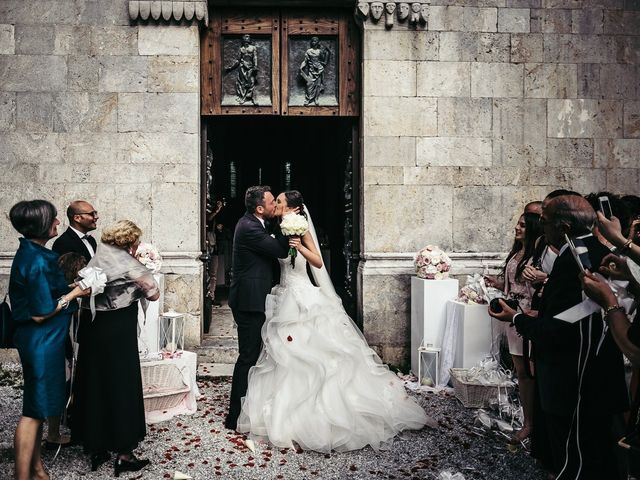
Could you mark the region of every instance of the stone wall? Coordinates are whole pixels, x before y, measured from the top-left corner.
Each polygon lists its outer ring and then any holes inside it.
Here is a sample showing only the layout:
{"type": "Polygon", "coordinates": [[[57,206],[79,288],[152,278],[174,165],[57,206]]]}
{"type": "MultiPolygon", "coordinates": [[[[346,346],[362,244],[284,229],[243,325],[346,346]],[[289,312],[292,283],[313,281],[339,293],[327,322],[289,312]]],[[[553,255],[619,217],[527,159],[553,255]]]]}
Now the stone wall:
{"type": "Polygon", "coordinates": [[[370,17],[364,20],[363,157],[362,248],[365,260],[360,269],[364,331],[371,344],[378,347],[387,362],[405,365],[408,353],[410,308],[409,291],[412,253],[427,244],[436,244],[454,253],[455,274],[481,270],[484,265],[495,266],[512,241],[512,228],[525,202],[543,198],[548,191],[562,186],[584,193],[606,189],[617,193],[637,193],[640,177],[640,5],[637,1],[601,0],[435,0],[423,8],[426,26],[397,22],[388,30],[383,19],[376,23],[370,17]]]}
{"type": "MultiPolygon", "coordinates": [[[[200,342],[201,278],[199,220],[200,211],[199,100],[199,38],[197,25],[131,25],[126,1],[54,0],[3,0],[0,4],[0,159],[4,173],[0,181],[0,210],[6,213],[14,202],[22,199],[43,198],[52,201],[58,208],[65,228],[64,210],[69,201],[80,198],[92,202],[100,214],[99,226],[105,226],[118,219],[130,218],[144,230],[144,240],[153,242],[164,254],[167,290],[165,297],[166,306],[189,314],[188,344],[200,342]]],[[[5,216],[0,225],[0,254],[5,282],[18,237],[5,216]]]]}

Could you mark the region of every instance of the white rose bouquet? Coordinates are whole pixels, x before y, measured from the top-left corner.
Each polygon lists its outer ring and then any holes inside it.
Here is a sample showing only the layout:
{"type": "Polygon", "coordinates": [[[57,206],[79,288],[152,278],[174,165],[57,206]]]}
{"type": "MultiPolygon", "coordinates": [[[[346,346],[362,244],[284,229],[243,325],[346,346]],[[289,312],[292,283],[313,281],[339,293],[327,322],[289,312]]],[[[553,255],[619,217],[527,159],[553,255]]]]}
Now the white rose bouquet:
{"type": "MultiPolygon", "coordinates": [[[[300,237],[306,234],[309,229],[309,225],[305,217],[299,214],[291,213],[283,216],[280,226],[283,235],[291,237],[300,237]]],[[[293,269],[295,266],[295,259],[297,255],[297,250],[291,246],[289,250],[289,255],[291,258],[291,263],[293,269]]]]}
{"type": "Polygon", "coordinates": [[[160,271],[162,264],[162,258],[157,248],[149,243],[141,242],[136,252],[135,258],[139,261],[155,274],[160,271]]]}
{"type": "Polygon", "coordinates": [[[419,251],[416,255],[414,263],[417,275],[419,278],[428,279],[434,279],[438,280],[448,278],[451,265],[451,260],[441,249],[436,246],[428,245],[419,251]]]}

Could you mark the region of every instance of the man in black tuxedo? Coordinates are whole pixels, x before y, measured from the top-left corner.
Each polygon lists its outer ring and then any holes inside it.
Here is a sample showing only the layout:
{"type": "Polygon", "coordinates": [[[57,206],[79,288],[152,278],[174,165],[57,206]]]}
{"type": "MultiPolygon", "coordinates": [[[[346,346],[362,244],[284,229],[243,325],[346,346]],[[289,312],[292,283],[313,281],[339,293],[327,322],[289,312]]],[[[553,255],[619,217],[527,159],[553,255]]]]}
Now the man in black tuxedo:
{"type": "Polygon", "coordinates": [[[265,303],[267,294],[271,291],[273,281],[272,264],[276,258],[285,258],[288,254],[288,240],[278,231],[271,235],[265,226],[265,220],[275,217],[276,201],[268,186],[255,186],[249,188],[245,195],[246,214],[237,222],[234,237],[232,259],[232,277],[229,296],[229,302],[238,331],[239,355],[234,369],[229,411],[225,421],[225,427],[234,430],[237,426],[237,421],[241,408],[241,399],[246,394],[249,369],[256,364],[261,348],[261,329],[265,320],[265,303]]]}
{"type": "Polygon", "coordinates": [[[561,196],[553,199],[545,206],[541,217],[547,241],[560,251],[544,288],[537,317],[516,312],[501,301],[502,313],[489,312],[494,318],[512,323],[520,335],[533,342],[536,379],[547,428],[547,434],[553,457],[554,471],[558,479],[612,479],[624,478],[616,462],[616,430],[621,423],[621,413],[627,410],[628,404],[622,356],[598,311],[571,324],[554,317],[583,301],[579,267],[565,241],[565,234],[589,250],[580,257],[596,269],[610,251],[590,233],[596,218],[593,209],[582,196],[561,196]]]}
{"type": "Polygon", "coordinates": [[[66,253],[73,252],[77,253],[83,256],[88,263],[95,253],[97,245],[96,240],[88,233],[96,229],[96,223],[99,218],[98,214],[92,205],[85,201],[81,200],[70,202],[66,212],[69,223],[68,229],[56,239],[52,246],[52,250],[62,255],[66,253]]]}

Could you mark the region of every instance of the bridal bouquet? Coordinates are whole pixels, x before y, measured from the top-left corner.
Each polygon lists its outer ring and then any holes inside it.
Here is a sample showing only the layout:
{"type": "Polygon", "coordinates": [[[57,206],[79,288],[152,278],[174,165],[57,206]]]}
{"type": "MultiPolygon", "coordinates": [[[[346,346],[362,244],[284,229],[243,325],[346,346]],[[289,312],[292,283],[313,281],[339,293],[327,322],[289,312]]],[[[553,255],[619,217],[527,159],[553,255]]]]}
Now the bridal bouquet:
{"type": "Polygon", "coordinates": [[[156,247],[149,243],[143,242],[138,246],[135,257],[140,262],[155,274],[161,269],[162,263],[162,259],[160,254],[156,247]]]}
{"type": "MultiPolygon", "coordinates": [[[[283,235],[288,236],[294,236],[301,237],[308,231],[309,227],[308,223],[305,217],[301,215],[292,213],[283,216],[280,226],[283,235]]],[[[295,266],[295,259],[297,255],[297,250],[293,247],[289,247],[289,255],[291,258],[291,263],[293,269],[295,266]]]]}
{"type": "Polygon", "coordinates": [[[416,255],[414,263],[417,275],[419,278],[428,279],[434,279],[438,280],[448,278],[450,267],[451,269],[451,259],[441,249],[436,246],[428,245],[419,251],[416,255]]]}

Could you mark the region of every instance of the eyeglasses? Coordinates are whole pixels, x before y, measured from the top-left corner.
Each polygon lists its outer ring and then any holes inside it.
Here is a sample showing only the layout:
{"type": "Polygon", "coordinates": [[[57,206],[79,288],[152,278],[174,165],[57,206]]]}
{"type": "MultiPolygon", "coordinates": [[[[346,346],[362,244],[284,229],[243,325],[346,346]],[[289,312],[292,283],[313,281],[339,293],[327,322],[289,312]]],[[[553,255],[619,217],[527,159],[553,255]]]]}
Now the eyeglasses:
{"type": "Polygon", "coordinates": [[[97,217],[98,216],[98,212],[94,210],[95,211],[87,212],[75,212],[74,215],[89,215],[93,217],[97,217]]]}

